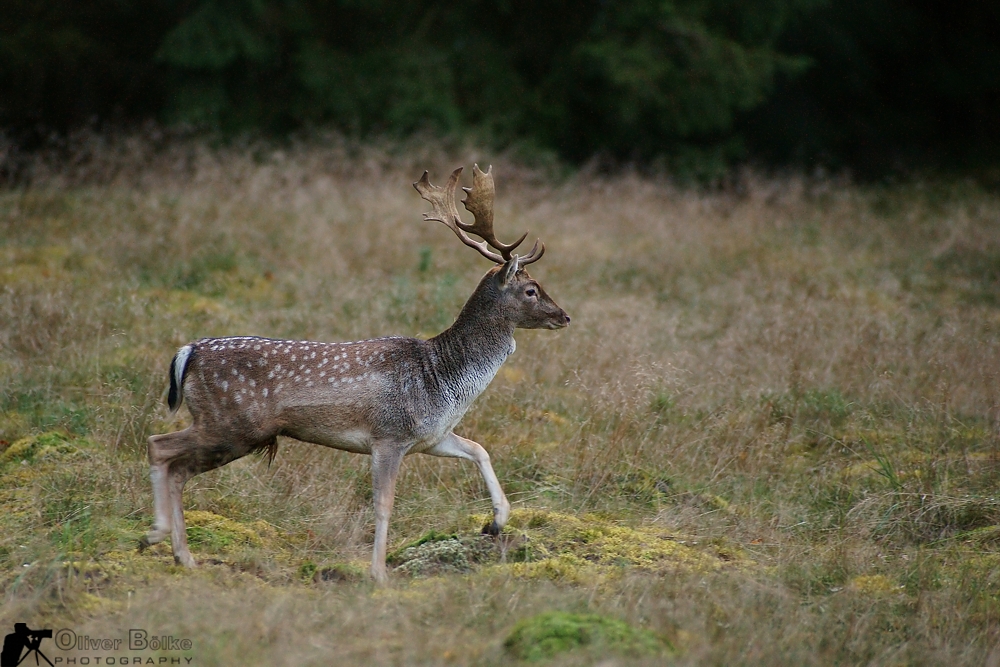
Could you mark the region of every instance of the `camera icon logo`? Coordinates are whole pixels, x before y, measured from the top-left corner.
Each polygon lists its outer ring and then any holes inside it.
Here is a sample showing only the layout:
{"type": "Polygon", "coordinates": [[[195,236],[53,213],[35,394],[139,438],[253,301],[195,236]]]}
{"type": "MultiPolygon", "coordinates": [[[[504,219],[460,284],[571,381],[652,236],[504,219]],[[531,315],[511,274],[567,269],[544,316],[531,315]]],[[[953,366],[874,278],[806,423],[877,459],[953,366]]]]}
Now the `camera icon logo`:
{"type": "Polygon", "coordinates": [[[52,637],[54,632],[50,629],[38,630],[32,630],[24,623],[15,623],[14,632],[7,635],[4,639],[2,651],[0,651],[0,667],[16,667],[34,652],[37,664],[39,657],[51,666],[54,664],[39,650],[43,639],[52,637]]]}

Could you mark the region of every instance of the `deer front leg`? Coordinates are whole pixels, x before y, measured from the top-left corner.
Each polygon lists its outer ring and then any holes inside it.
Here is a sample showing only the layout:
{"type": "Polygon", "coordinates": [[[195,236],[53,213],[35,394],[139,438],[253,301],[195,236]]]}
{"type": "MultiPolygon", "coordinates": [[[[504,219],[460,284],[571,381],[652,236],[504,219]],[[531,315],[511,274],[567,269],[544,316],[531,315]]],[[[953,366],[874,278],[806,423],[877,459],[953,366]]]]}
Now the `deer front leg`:
{"type": "Polygon", "coordinates": [[[372,447],[372,481],[376,524],[371,567],[371,577],[380,584],[385,584],[387,580],[386,558],[388,527],[394,500],[395,486],[403,453],[401,449],[391,444],[372,447]]]}
{"type": "Polygon", "coordinates": [[[450,433],[441,442],[423,453],[436,456],[460,458],[470,460],[476,463],[487,486],[491,499],[493,507],[494,520],[483,528],[483,532],[492,535],[498,535],[509,518],[510,512],[510,505],[502,489],[491,464],[489,455],[483,447],[474,441],[450,433]]]}

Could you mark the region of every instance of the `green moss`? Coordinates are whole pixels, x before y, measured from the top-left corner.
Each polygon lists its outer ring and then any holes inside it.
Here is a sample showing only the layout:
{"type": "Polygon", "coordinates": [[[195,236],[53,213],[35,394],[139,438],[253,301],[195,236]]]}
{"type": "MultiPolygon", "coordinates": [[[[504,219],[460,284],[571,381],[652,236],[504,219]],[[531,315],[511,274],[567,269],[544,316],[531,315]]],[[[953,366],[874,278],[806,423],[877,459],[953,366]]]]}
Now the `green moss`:
{"type": "Polygon", "coordinates": [[[318,567],[316,563],[308,559],[299,566],[298,573],[299,578],[308,581],[313,580],[318,571],[318,567]]]}
{"type": "MultiPolygon", "coordinates": [[[[539,510],[514,512],[508,525],[511,529],[524,531],[526,539],[527,561],[538,561],[569,555],[586,564],[605,567],[633,567],[651,570],[668,569],[678,567],[703,571],[715,570],[725,562],[715,554],[706,553],[683,543],[667,532],[653,528],[635,528],[617,525],[594,515],[586,515],[580,518],[569,515],[539,510]]],[[[726,554],[726,560],[738,560],[731,554],[726,554]]],[[[533,568],[525,568],[526,574],[533,568]]]]}
{"type": "Polygon", "coordinates": [[[0,469],[13,462],[28,464],[47,459],[60,457],[77,453],[80,449],[72,444],[75,440],[65,433],[54,431],[24,438],[13,443],[0,454],[0,469]]]}
{"type": "Polygon", "coordinates": [[[464,573],[472,571],[475,564],[498,560],[497,550],[491,538],[478,534],[462,536],[443,536],[435,533],[436,539],[421,539],[414,544],[396,552],[388,562],[396,573],[423,576],[446,573],[464,573]]]}
{"type": "Polygon", "coordinates": [[[396,565],[405,561],[400,557],[405,551],[433,542],[458,539],[458,533],[443,533],[433,530],[431,530],[416,540],[407,543],[387,555],[387,563],[390,565],[396,565]]]}
{"type": "Polygon", "coordinates": [[[258,521],[251,527],[216,514],[204,511],[186,511],[187,537],[192,549],[208,552],[222,552],[241,546],[261,547],[264,543],[259,531],[269,529],[266,523],[258,521]]]}
{"type": "Polygon", "coordinates": [[[430,532],[390,554],[386,561],[397,573],[424,576],[436,574],[471,572],[477,565],[494,564],[495,569],[518,577],[539,578],[568,583],[591,584],[618,575],[630,568],[652,571],[662,571],[680,568],[700,572],[714,571],[731,563],[740,564],[748,561],[739,550],[731,548],[721,549],[707,544],[703,550],[690,546],[666,532],[655,528],[636,528],[618,525],[601,516],[587,515],[580,517],[542,510],[518,510],[513,513],[502,537],[496,542],[477,533],[484,517],[472,516],[462,530],[452,533],[430,532]],[[467,529],[477,530],[472,535],[467,529]]]}
{"type": "Polygon", "coordinates": [[[862,575],[852,578],[849,583],[850,589],[867,597],[874,597],[901,591],[901,587],[886,576],[879,574],[872,575],[862,575]]]}
{"type": "Polygon", "coordinates": [[[669,647],[664,641],[649,631],[635,628],[619,620],[594,614],[577,614],[555,611],[540,614],[524,619],[518,623],[504,641],[505,650],[515,658],[528,661],[540,661],[581,647],[596,646],[612,651],[634,655],[664,653],[669,647]]]}

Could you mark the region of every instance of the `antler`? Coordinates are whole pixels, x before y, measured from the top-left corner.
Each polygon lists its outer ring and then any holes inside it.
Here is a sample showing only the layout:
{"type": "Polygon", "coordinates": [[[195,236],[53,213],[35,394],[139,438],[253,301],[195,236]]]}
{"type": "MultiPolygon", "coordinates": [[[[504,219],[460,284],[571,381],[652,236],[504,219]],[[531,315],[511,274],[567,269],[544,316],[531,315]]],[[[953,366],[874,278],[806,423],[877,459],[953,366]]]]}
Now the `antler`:
{"type": "MultiPolygon", "coordinates": [[[[463,168],[459,167],[452,174],[444,188],[430,184],[427,170],[413,186],[422,197],[432,204],[433,212],[423,214],[425,220],[434,220],[444,223],[467,245],[474,248],[485,257],[497,263],[504,263],[513,258],[512,252],[526,239],[527,232],[513,244],[504,244],[497,240],[493,228],[493,207],[495,196],[495,187],[490,166],[484,174],[475,163],[473,171],[473,188],[462,188],[468,194],[463,204],[474,215],[475,221],[472,225],[462,222],[455,203],[455,191],[463,168]],[[474,241],[464,232],[469,232],[482,238],[485,242],[474,241]],[[487,244],[497,250],[499,254],[488,249],[487,244]]],[[[544,244],[539,251],[539,241],[525,258],[517,258],[520,265],[528,264],[538,260],[544,252],[544,244]]]]}
{"type": "Polygon", "coordinates": [[[506,261],[502,256],[489,250],[486,243],[473,241],[458,225],[460,217],[455,204],[455,190],[463,167],[459,167],[452,173],[447,184],[443,187],[432,185],[429,181],[428,170],[424,172],[420,180],[412,184],[420,196],[432,204],[433,212],[423,214],[424,220],[435,220],[441,222],[450,228],[460,239],[465,244],[475,249],[486,258],[498,263],[502,263],[506,261]]]}
{"type": "Polygon", "coordinates": [[[496,239],[493,229],[493,210],[495,195],[495,186],[490,165],[485,173],[479,169],[478,164],[474,164],[473,171],[473,188],[462,188],[467,194],[467,198],[463,202],[467,210],[473,213],[475,221],[472,225],[467,225],[460,220],[456,221],[460,228],[483,238],[491,246],[500,252],[505,261],[510,261],[513,251],[527,237],[527,231],[515,242],[509,245],[503,244],[496,239]]]}

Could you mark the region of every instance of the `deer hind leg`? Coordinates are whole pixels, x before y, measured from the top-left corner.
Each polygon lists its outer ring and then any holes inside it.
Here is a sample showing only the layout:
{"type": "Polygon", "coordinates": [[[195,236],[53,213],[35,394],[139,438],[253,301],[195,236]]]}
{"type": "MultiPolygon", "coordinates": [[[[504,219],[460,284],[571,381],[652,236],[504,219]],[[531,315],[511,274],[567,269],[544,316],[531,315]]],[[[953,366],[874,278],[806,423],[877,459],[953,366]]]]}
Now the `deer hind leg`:
{"type": "Polygon", "coordinates": [[[151,531],[140,539],[140,549],[162,542],[172,531],[172,506],[171,491],[169,487],[169,473],[170,461],[179,453],[185,451],[192,446],[196,446],[196,437],[191,428],[181,431],[167,434],[151,436],[148,440],[148,454],[154,502],[154,523],[151,531]]]}
{"type": "Polygon", "coordinates": [[[388,529],[389,520],[394,502],[395,487],[401,461],[403,457],[403,451],[391,445],[372,448],[372,477],[374,504],[376,523],[371,568],[370,572],[373,579],[381,585],[387,582],[386,558],[388,529]]]}
{"type": "Polygon", "coordinates": [[[151,544],[162,540],[169,531],[175,562],[190,568],[197,565],[188,548],[182,501],[183,489],[187,481],[198,474],[214,469],[243,456],[254,447],[243,444],[235,445],[225,442],[213,442],[189,428],[183,431],[150,438],[151,477],[154,483],[154,506],[157,517],[153,531],[145,537],[145,542],[151,544]]]}
{"type": "Polygon", "coordinates": [[[191,554],[187,543],[185,522],[182,504],[182,494],[186,482],[197,475],[222,466],[245,455],[251,451],[276,444],[276,439],[273,435],[269,440],[252,444],[242,441],[233,442],[222,440],[195,439],[195,444],[171,462],[168,475],[168,486],[170,493],[172,529],[171,534],[171,541],[175,562],[186,567],[196,567],[196,562],[191,554]]]}
{"type": "Polygon", "coordinates": [[[498,535],[510,517],[510,505],[502,489],[491,464],[489,455],[483,447],[474,441],[450,433],[442,441],[433,447],[423,452],[434,456],[460,458],[473,461],[477,465],[489,491],[493,507],[494,520],[490,523],[483,527],[483,532],[494,536],[498,535]]]}

